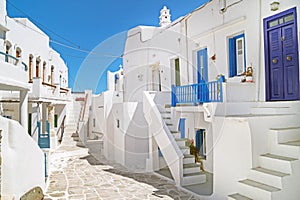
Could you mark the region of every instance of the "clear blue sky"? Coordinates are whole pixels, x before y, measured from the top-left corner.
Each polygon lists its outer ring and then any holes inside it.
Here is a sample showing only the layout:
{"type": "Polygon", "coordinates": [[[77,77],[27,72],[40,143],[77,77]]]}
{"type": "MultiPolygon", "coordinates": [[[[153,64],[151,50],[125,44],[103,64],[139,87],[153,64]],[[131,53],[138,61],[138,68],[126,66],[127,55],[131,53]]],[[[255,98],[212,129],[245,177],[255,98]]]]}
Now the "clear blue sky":
{"type": "MultiPolygon", "coordinates": [[[[25,13],[42,25],[37,24],[43,31],[49,35],[50,39],[73,47],[80,46],[81,49],[88,50],[92,50],[98,45],[112,36],[121,32],[127,31],[135,26],[142,25],[158,26],[159,22],[159,11],[165,5],[171,10],[172,20],[185,15],[209,0],[116,0],[88,0],[84,1],[76,0],[28,0],[24,1],[16,0],[7,0],[8,15],[11,17],[26,17],[25,13]],[[67,40],[62,39],[61,36],[67,40]]],[[[68,48],[52,43],[51,44],[52,47],[59,52],[69,68],[69,87],[73,87],[74,80],[78,70],[88,54],[80,51],[68,48]]],[[[99,82],[97,89],[97,93],[106,89],[106,80],[104,79],[99,82]]],[[[118,69],[119,65],[122,61],[118,60],[109,68],[114,69],[118,69]]],[[[83,85],[76,87],[84,89],[83,85]]]]}

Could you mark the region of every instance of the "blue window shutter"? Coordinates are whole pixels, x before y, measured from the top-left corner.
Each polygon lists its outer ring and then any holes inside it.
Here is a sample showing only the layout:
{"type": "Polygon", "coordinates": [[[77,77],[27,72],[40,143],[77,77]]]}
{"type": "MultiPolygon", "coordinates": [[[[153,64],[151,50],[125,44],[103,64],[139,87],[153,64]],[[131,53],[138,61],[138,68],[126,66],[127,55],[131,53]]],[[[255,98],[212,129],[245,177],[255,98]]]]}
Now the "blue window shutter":
{"type": "Polygon", "coordinates": [[[236,67],[236,45],[235,43],[236,39],[234,38],[230,38],[229,41],[229,77],[232,77],[236,75],[237,74],[236,67]]]}

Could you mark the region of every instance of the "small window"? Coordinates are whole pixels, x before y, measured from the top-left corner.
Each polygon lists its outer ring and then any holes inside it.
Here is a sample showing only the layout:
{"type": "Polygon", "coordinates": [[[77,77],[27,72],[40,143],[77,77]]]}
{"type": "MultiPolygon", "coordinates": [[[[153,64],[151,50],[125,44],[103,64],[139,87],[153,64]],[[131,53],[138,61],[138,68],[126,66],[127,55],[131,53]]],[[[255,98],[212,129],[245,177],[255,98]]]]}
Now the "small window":
{"type": "Polygon", "coordinates": [[[96,121],[94,117],[93,120],[93,127],[96,127],[96,121]]]}
{"type": "Polygon", "coordinates": [[[241,75],[246,69],[246,63],[245,44],[245,39],[244,34],[240,34],[242,35],[239,35],[229,39],[229,73],[230,77],[236,76],[237,75],[241,75]]]}

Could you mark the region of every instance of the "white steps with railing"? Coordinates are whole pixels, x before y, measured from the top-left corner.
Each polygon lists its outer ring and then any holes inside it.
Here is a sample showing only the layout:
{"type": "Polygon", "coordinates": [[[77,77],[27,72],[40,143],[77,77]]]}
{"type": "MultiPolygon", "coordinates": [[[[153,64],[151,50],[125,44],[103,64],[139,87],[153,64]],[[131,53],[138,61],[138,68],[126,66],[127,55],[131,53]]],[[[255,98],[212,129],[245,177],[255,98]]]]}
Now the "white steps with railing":
{"type": "Polygon", "coordinates": [[[186,138],[181,138],[181,133],[175,127],[172,120],[171,115],[170,106],[166,105],[165,109],[161,109],[160,112],[162,119],[165,123],[170,131],[183,155],[184,155],[183,162],[183,169],[182,186],[185,186],[199,184],[206,182],[206,176],[200,169],[200,165],[195,163],[195,157],[192,155],[190,155],[190,149],[186,144],[186,138]]]}

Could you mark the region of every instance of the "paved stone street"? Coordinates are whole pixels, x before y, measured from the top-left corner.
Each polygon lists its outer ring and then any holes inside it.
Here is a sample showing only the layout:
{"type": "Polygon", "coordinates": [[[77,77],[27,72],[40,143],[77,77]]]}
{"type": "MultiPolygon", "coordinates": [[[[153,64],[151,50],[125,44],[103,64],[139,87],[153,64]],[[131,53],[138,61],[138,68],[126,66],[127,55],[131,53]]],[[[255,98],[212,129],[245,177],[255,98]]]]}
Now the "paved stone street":
{"type": "Polygon", "coordinates": [[[199,199],[192,195],[179,189],[171,183],[151,173],[143,174],[130,172],[123,167],[122,166],[110,163],[104,159],[100,161],[97,160],[92,156],[88,154],[88,149],[77,147],[71,136],[71,133],[66,132],[62,144],[54,151],[52,152],[50,157],[49,176],[47,182],[47,187],[45,196],[45,200],[53,199],[62,200],[72,199],[80,200],[84,199],[91,200],[109,199],[113,200],[124,199],[134,199],[138,200],[145,199],[173,199],[192,200],[199,199]]]}

